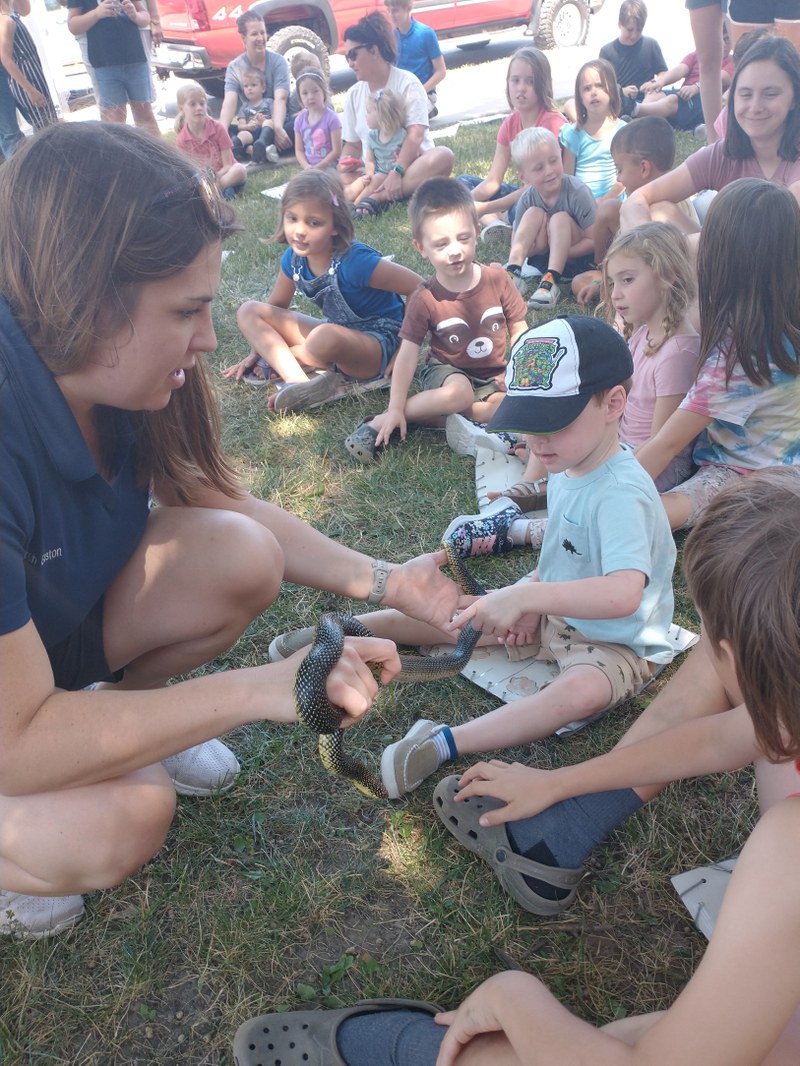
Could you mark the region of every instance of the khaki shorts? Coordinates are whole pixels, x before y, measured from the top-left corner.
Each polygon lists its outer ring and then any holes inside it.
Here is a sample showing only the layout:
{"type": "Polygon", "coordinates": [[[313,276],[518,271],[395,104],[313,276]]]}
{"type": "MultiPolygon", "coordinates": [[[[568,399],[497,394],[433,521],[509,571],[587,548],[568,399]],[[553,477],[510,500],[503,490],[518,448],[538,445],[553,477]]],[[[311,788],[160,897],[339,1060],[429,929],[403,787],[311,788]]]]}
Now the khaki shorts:
{"type": "MultiPolygon", "coordinates": [[[[465,369],[442,363],[431,359],[422,368],[419,375],[423,390],[430,390],[442,387],[447,379],[452,375],[459,374],[466,377],[472,385],[475,400],[484,400],[500,390],[495,380],[496,374],[489,377],[481,377],[471,374],[465,369]]],[[[502,374],[503,370],[498,370],[497,375],[502,374]]]]}
{"type": "Polygon", "coordinates": [[[626,646],[589,640],[578,630],[559,617],[546,615],[542,619],[539,645],[507,646],[510,660],[533,658],[556,662],[560,676],[576,666],[591,666],[600,670],[607,679],[611,687],[611,698],[603,710],[607,710],[637,695],[654,674],[654,666],[638,656],[626,646]]]}

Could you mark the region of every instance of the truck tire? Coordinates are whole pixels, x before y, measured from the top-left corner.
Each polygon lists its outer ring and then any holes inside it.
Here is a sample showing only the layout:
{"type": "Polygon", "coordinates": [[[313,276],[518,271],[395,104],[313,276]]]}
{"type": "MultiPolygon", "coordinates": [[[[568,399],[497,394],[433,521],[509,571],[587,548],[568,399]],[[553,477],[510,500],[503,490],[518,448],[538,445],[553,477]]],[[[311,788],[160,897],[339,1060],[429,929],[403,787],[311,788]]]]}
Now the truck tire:
{"type": "Polygon", "coordinates": [[[538,20],[538,28],[535,39],[536,46],[545,49],[557,47],[571,47],[585,44],[589,28],[590,10],[586,0],[542,0],[538,20]]]}
{"type": "Polygon", "coordinates": [[[330,78],[330,62],[328,50],[319,36],[306,27],[298,25],[289,25],[269,34],[269,48],[285,56],[289,53],[303,50],[314,53],[319,60],[326,80],[330,78]]]}

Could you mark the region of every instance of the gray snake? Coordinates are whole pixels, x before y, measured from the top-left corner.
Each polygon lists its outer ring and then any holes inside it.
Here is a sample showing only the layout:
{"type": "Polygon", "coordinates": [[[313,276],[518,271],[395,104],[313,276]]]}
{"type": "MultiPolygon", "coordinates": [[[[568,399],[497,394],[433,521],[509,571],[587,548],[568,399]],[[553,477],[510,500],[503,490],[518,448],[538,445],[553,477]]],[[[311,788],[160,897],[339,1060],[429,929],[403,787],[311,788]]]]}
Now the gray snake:
{"type": "MultiPolygon", "coordinates": [[[[298,719],[313,732],[319,735],[318,748],[321,763],[329,773],[346,779],[365,795],[374,798],[387,798],[386,791],[378,775],[345,752],[343,742],[344,731],[340,726],[344,713],[343,709],[332,704],[326,694],[326,679],[342,654],[345,636],[373,636],[368,627],[349,615],[338,613],[326,613],[320,617],[311,649],[299,666],[295,680],[294,693],[298,719]]],[[[395,680],[422,681],[438,680],[456,676],[469,661],[480,634],[469,622],[463,629],[452,653],[444,656],[400,656],[401,670],[395,680]]],[[[470,595],[483,595],[485,591],[468,571],[450,544],[443,544],[448,556],[448,563],[460,587],[470,595]]]]}

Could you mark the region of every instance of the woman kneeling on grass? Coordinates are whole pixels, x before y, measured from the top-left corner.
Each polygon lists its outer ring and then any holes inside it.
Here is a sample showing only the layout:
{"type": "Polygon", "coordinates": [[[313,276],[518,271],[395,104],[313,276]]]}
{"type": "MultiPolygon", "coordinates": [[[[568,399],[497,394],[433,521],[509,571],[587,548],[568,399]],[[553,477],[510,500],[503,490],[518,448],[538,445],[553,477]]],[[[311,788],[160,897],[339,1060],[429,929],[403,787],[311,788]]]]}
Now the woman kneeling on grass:
{"type": "MultiPolygon", "coordinates": [[[[276,1045],[275,1056],[288,1066],[302,1062],[373,1066],[673,1066],[795,1066],[800,1060],[800,902],[797,897],[800,862],[800,637],[800,479],[792,469],[775,468],[744,478],[718,495],[707,507],[687,541],[683,560],[688,586],[703,621],[704,636],[719,684],[742,701],[735,709],[676,726],[670,766],[662,758],[641,762],[642,785],[694,775],[688,751],[703,763],[712,751],[723,765],[743,766],[757,749],[787,772],[791,794],[770,807],[756,826],[735,867],[708,949],[690,982],[667,1011],[622,1019],[599,1030],[574,1016],[556,1000],[537,977],[516,971],[490,977],[455,1011],[437,1016],[429,1004],[378,1000],[341,1011],[264,1016],[242,1025],[233,1044],[238,1066],[254,1066],[267,1039],[276,1045]],[[340,1057],[308,1055],[308,1041],[337,1049],[340,1057]],[[291,1041],[297,1052],[285,1054],[281,1040],[291,1041]]],[[[481,797],[480,764],[462,778],[460,798],[481,797]]]]}
{"type": "MultiPolygon", "coordinates": [[[[250,721],[295,722],[293,683],[298,661],[212,674],[165,687],[171,676],[187,673],[221,653],[274,601],[284,578],[358,599],[390,601],[446,621],[455,609],[459,590],[438,571],[439,557],[425,556],[394,568],[334,543],[293,516],[247,493],[220,448],[217,415],[201,356],[216,346],[210,307],[220,279],[221,241],[240,228],[212,179],[164,143],[122,125],[82,123],[51,127],[28,141],[4,167],[0,191],[0,462],[4,480],[0,520],[0,932],[41,937],[72,926],[84,913],[81,893],[116,885],[159,850],[173,816],[176,791],[201,796],[231,786],[240,768],[235,756],[215,737],[250,721]],[[150,491],[159,505],[148,510],[150,491]]],[[[349,724],[367,712],[377,688],[369,662],[388,680],[400,667],[390,641],[348,638],[342,658],[326,683],[329,697],[346,709],[349,724]]]]}

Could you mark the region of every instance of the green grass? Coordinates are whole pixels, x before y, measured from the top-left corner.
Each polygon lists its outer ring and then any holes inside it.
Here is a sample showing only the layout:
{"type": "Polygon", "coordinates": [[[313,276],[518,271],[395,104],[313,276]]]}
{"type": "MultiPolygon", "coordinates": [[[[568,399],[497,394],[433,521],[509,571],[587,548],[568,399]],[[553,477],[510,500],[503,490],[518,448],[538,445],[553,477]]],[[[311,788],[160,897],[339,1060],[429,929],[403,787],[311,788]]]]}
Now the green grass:
{"type": "MultiPolygon", "coordinates": [[[[84,1066],[135,1063],[229,1066],[235,1026],[252,1014],[310,1003],[332,1005],[383,994],[425,998],[453,1007],[479,981],[511,963],[540,975],[566,1004],[591,1022],[667,1006],[692,972],[705,946],[669,885],[670,873],[736,852],[754,820],[752,781],[746,773],[675,785],[625,825],[593,856],[577,903],[559,919],[538,919],[519,910],[499,889],[489,869],[453,842],[430,810],[431,782],[402,804],[374,803],[320,771],[313,738],[302,730],[259,724],[228,737],[245,770],[226,797],[181,802],[165,848],[134,879],[87,899],[87,917],[70,936],[33,945],[0,938],[0,1063],[84,1066]]],[[[318,412],[276,419],[266,415],[263,391],[220,382],[226,444],[253,487],[335,538],[369,553],[402,560],[433,546],[452,515],[474,508],[473,463],[449,452],[440,434],[417,431],[371,468],[351,462],[341,442],[358,420],[386,403],[382,394],[340,402],[318,412]]],[[[227,366],[247,349],[234,324],[240,301],[270,291],[281,249],[258,243],[276,227],[278,204],[258,194],[262,186],[282,183],[293,170],[256,174],[238,204],[248,230],[232,242],[215,311],[220,346],[211,363],[227,366]]],[[[419,716],[461,722],[494,706],[494,700],[462,679],[425,685],[390,685],[351,744],[372,761],[419,716]]],[[[276,605],[207,671],[261,662],[275,633],[313,621],[322,610],[341,603],[334,596],[286,585],[276,605]]],[[[582,760],[609,749],[646,703],[639,700],[568,741],[552,739],[513,753],[546,768],[582,760]]],[[[405,211],[400,207],[360,226],[358,236],[419,271],[425,266],[411,247],[405,211]]],[[[496,125],[465,128],[453,142],[457,172],[485,172],[493,154],[496,125]]],[[[476,565],[476,575],[503,583],[532,568],[534,554],[520,551],[508,559],[476,565]]],[[[678,572],[675,579],[678,621],[693,628],[698,622],[678,572]]],[[[681,159],[693,146],[688,137],[681,142],[681,159]]]]}

